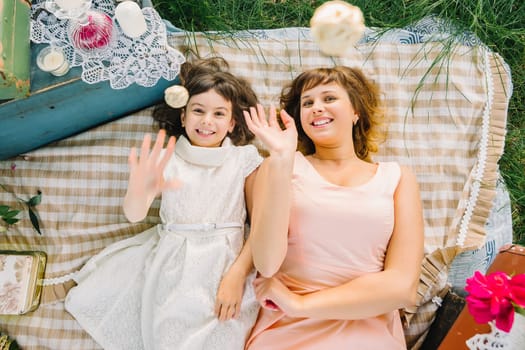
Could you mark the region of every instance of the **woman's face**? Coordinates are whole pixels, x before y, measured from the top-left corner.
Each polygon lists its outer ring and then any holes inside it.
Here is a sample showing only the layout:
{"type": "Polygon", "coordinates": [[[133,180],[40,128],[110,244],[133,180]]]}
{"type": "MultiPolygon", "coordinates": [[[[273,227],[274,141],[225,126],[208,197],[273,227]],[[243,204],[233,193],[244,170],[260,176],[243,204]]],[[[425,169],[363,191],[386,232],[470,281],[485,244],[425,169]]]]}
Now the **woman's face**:
{"type": "Polygon", "coordinates": [[[306,135],[317,145],[324,144],[328,145],[337,144],[343,140],[352,140],[352,130],[354,123],[358,118],[353,106],[345,89],[335,82],[319,85],[311,89],[305,90],[301,95],[301,124],[306,135]]]}
{"type": "Polygon", "coordinates": [[[214,90],[210,90],[203,93],[191,96],[185,109],[181,114],[181,119],[187,135],[192,145],[204,147],[219,147],[228,133],[233,131],[235,124],[232,113],[232,102],[225,99],[214,90]]]}

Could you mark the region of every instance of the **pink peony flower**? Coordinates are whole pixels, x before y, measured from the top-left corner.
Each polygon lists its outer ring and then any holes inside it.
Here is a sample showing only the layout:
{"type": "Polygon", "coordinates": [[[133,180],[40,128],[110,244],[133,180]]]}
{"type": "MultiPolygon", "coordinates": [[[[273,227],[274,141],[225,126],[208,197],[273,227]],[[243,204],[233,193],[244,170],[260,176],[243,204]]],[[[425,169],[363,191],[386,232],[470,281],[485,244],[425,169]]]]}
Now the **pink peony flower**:
{"type": "Polygon", "coordinates": [[[514,276],[510,281],[511,297],[512,301],[517,305],[521,307],[525,307],[525,274],[521,274],[514,276]]]}
{"type": "Polygon", "coordinates": [[[485,323],[495,321],[496,327],[502,331],[509,332],[513,324],[515,311],[522,311],[521,307],[525,306],[525,274],[518,275],[511,278],[504,272],[495,272],[486,276],[477,270],[473,277],[467,279],[465,289],[469,294],[466,298],[467,308],[477,323],[485,323]]]}

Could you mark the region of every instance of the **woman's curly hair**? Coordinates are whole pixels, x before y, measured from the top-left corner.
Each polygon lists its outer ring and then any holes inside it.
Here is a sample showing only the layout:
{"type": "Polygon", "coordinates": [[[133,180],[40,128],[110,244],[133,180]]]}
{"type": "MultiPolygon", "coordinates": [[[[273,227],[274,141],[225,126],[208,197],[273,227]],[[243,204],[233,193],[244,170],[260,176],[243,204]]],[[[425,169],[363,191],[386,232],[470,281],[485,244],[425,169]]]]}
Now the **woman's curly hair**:
{"type": "Polygon", "coordinates": [[[299,136],[298,149],[306,155],[315,153],[315,147],[312,141],[305,133],[302,127],[300,118],[301,106],[301,93],[322,84],[336,83],[345,89],[353,106],[359,118],[352,132],[352,137],[356,154],[362,160],[371,161],[371,153],[377,152],[379,143],[385,140],[385,131],[381,126],[384,121],[384,116],[378,88],[375,83],[368,79],[360,69],[343,66],[338,66],[330,68],[317,68],[306,71],[297,76],[291,83],[282,90],[280,104],[295,120],[299,136]]]}

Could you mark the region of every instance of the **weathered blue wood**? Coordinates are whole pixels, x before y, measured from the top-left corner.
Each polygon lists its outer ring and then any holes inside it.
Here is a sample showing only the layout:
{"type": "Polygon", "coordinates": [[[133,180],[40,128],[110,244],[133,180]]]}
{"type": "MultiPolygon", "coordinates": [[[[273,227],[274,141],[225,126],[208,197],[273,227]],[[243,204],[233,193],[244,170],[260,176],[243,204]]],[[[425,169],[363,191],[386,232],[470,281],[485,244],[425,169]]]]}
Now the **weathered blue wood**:
{"type": "Polygon", "coordinates": [[[81,69],[77,67],[72,69],[69,73],[61,77],[55,77],[38,69],[35,63],[35,57],[42,45],[32,45],[31,93],[28,98],[4,101],[0,105],[0,160],[4,160],[40,147],[52,142],[68,137],[104,123],[120,118],[134,111],[148,107],[162,100],[165,88],[177,82],[162,79],[153,87],[148,88],[133,84],[127,88],[118,90],[112,89],[107,81],[94,84],[87,84],[80,79],[81,69]]]}

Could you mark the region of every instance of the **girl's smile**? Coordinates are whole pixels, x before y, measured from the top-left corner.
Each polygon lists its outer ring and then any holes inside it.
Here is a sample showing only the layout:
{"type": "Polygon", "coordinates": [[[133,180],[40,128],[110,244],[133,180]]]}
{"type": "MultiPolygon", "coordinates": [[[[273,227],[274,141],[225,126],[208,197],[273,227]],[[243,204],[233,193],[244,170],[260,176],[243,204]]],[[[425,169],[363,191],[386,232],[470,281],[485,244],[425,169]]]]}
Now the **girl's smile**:
{"type": "Polygon", "coordinates": [[[232,114],[232,102],[227,100],[212,89],[208,91],[191,97],[186,108],[181,114],[181,119],[189,140],[193,145],[203,147],[219,147],[228,133],[233,131],[235,124],[232,114]]]}

